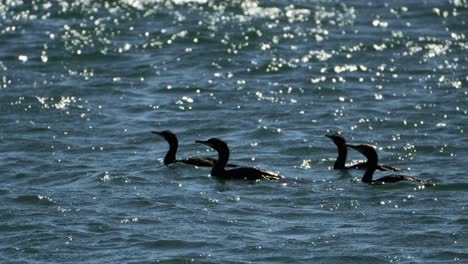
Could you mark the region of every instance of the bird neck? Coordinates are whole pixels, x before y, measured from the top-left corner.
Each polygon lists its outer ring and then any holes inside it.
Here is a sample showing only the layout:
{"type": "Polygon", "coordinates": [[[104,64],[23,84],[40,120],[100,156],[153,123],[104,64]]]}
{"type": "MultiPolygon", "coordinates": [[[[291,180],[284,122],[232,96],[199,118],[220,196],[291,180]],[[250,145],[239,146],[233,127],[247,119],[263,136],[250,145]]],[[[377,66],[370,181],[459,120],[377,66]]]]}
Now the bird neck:
{"type": "Polygon", "coordinates": [[[225,167],[229,159],[229,149],[219,149],[218,152],[218,159],[214,165],[212,169],[212,175],[216,176],[217,175],[225,171],[225,167]]]}
{"type": "Polygon", "coordinates": [[[338,156],[334,164],[334,169],[344,169],[345,167],[346,160],[347,154],[347,147],[345,146],[337,146],[338,150],[338,156]]]}
{"type": "Polygon", "coordinates": [[[374,168],[368,167],[365,172],[362,178],[362,182],[367,183],[372,183],[373,179],[373,175],[376,169],[377,168],[374,168]]]}
{"type": "Polygon", "coordinates": [[[173,142],[168,142],[169,144],[169,149],[164,159],[164,164],[166,165],[177,162],[176,161],[176,155],[178,147],[178,142],[175,142],[171,141],[173,142]]]}
{"type": "Polygon", "coordinates": [[[373,179],[373,175],[376,169],[377,169],[378,159],[379,158],[370,158],[372,159],[368,159],[366,163],[367,163],[367,168],[363,176],[362,181],[362,182],[367,183],[372,183],[373,179]]]}

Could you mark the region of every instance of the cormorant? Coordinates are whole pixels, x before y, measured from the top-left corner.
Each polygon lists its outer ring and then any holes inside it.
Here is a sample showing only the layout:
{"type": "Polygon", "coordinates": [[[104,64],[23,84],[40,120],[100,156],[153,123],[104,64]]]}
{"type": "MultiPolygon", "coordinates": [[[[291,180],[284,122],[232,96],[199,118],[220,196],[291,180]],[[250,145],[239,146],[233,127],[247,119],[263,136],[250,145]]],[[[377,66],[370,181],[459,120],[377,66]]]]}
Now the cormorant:
{"type": "Polygon", "coordinates": [[[226,171],[225,166],[229,159],[229,150],[228,146],[226,142],[220,139],[216,138],[211,138],[210,140],[204,141],[197,140],[196,143],[200,143],[209,146],[214,149],[218,152],[218,160],[213,167],[211,171],[211,176],[216,177],[230,179],[238,179],[257,180],[264,179],[273,180],[277,180],[283,177],[275,173],[260,169],[252,167],[239,167],[227,170],[226,171]]]}
{"type": "Polygon", "coordinates": [[[401,175],[389,175],[373,180],[373,174],[377,168],[378,164],[378,157],[377,153],[375,149],[372,145],[365,144],[363,145],[346,145],[358,151],[364,155],[367,159],[368,166],[362,178],[362,182],[369,184],[381,184],[392,183],[401,181],[405,180],[410,181],[421,181],[411,176],[401,175]]]}
{"type": "MultiPolygon", "coordinates": [[[[334,142],[337,147],[338,151],[338,156],[334,164],[333,169],[337,170],[356,169],[366,169],[368,166],[368,162],[363,163],[359,163],[351,166],[347,166],[345,165],[347,154],[347,149],[346,140],[343,135],[339,134],[334,134],[330,135],[324,135],[329,138],[334,142]]],[[[377,169],[381,171],[399,171],[400,169],[380,164],[377,164],[377,169]]]]}
{"type": "MultiPolygon", "coordinates": [[[[169,146],[169,150],[165,156],[163,161],[166,166],[173,163],[180,162],[187,164],[196,166],[211,167],[215,164],[217,160],[213,158],[209,157],[192,157],[185,159],[179,160],[181,159],[176,159],[176,154],[178,147],[178,140],[176,135],[174,132],[167,130],[159,132],[160,131],[150,131],[153,133],[161,136],[168,142],[169,146]]],[[[236,167],[237,165],[232,164],[228,164],[227,167],[236,167]]]]}

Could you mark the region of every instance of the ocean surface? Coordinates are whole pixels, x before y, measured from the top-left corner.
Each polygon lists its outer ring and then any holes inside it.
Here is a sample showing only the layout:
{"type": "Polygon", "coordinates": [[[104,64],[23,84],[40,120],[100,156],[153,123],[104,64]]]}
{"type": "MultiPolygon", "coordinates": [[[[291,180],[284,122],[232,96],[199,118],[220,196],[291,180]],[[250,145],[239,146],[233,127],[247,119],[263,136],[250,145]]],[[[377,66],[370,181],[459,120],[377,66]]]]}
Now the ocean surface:
{"type": "MultiPolygon", "coordinates": [[[[468,263],[468,4],[467,0],[385,1],[343,1],[171,0],[33,1],[9,0],[0,3],[0,263],[468,263]],[[210,169],[181,164],[163,165],[162,160],[169,145],[150,130],[173,130],[179,137],[178,157],[217,156],[216,151],[193,141],[219,137],[231,146],[231,162],[278,172],[286,178],[280,181],[260,181],[222,180],[210,177],[210,169]],[[382,163],[401,168],[403,173],[432,183],[424,185],[409,182],[372,187],[361,182],[363,171],[332,171],[337,148],[325,134],[341,132],[351,144],[375,144],[382,163]]],[[[348,163],[366,159],[360,153],[349,149],[348,163]]],[[[376,172],[379,177],[390,172],[376,172]]]]}

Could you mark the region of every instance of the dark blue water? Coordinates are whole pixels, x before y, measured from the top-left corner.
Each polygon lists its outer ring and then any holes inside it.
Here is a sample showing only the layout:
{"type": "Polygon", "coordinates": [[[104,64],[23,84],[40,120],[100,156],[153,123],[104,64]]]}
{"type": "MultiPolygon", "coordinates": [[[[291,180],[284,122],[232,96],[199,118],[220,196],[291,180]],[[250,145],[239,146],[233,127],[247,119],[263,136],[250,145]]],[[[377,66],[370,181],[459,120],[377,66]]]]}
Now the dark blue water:
{"type": "MultiPolygon", "coordinates": [[[[220,1],[208,0],[32,1],[11,0],[0,3],[0,223],[0,263],[435,263],[468,263],[467,165],[468,83],[468,5],[465,0],[437,1],[287,1],[220,1]],[[179,164],[166,167],[162,163],[168,144],[150,130],[174,130],[180,139],[179,158],[217,153],[193,141],[219,137],[229,142],[232,162],[277,171],[287,178],[283,181],[225,181],[209,177],[210,169],[179,164]],[[362,171],[333,171],[336,148],[324,134],[342,132],[351,143],[376,145],[382,163],[402,168],[404,173],[434,183],[426,186],[408,182],[382,186],[369,186],[361,182],[362,171]]],[[[362,155],[350,149],[348,161],[364,160],[362,155]]]]}

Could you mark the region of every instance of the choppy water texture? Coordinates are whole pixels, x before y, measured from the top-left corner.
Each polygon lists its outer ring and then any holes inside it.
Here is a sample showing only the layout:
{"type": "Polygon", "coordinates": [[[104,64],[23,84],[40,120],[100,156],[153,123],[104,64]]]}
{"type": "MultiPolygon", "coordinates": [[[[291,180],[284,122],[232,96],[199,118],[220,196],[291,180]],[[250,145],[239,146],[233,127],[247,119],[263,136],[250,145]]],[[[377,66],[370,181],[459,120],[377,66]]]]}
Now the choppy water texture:
{"type": "MultiPolygon", "coordinates": [[[[468,263],[467,165],[468,81],[468,4],[465,0],[437,1],[268,1],[243,0],[227,1],[204,0],[34,1],[9,0],[0,2],[0,167],[2,183],[0,187],[0,263],[188,263],[468,263]],[[232,162],[277,171],[288,178],[281,182],[222,181],[209,177],[209,169],[181,165],[166,167],[161,163],[167,148],[167,143],[150,130],[174,130],[180,138],[179,157],[217,154],[193,141],[218,136],[230,144],[232,162]],[[361,171],[342,172],[331,170],[337,149],[324,134],[340,131],[352,142],[376,144],[382,163],[403,168],[403,172],[434,183],[435,187],[404,183],[385,186],[368,186],[360,182],[361,171]]],[[[350,161],[363,159],[359,153],[350,150],[350,161]]]]}

